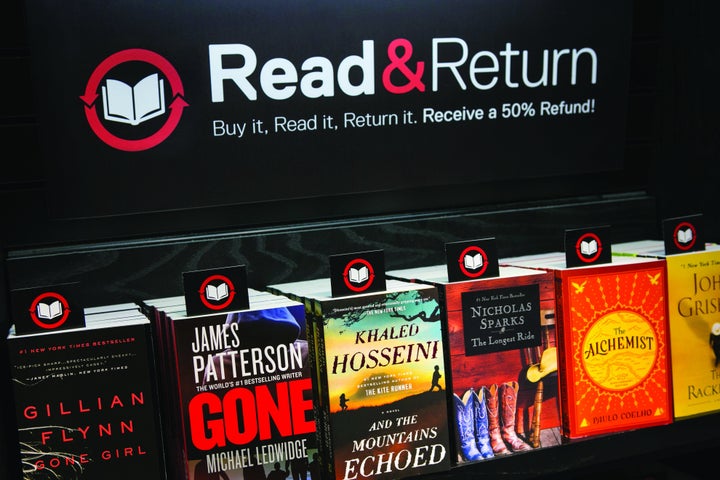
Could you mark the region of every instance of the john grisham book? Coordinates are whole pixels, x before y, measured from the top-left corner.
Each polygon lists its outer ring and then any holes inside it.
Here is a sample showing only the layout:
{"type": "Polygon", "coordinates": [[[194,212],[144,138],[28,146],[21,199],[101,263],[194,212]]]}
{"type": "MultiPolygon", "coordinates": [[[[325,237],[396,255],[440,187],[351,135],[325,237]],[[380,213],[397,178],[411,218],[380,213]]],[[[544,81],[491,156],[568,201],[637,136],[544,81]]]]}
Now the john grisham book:
{"type": "Polygon", "coordinates": [[[172,470],[181,478],[192,480],[219,478],[227,480],[264,480],[280,473],[283,477],[295,473],[302,478],[307,477],[316,448],[316,432],[304,305],[286,298],[266,293],[250,296],[249,309],[188,316],[181,305],[158,307],[166,310],[159,317],[166,342],[167,365],[173,366],[173,380],[168,387],[166,411],[177,433],[177,440],[168,447],[174,450],[172,470]]]}
{"type": "Polygon", "coordinates": [[[334,479],[356,480],[368,478],[391,479],[447,470],[451,467],[449,451],[449,431],[447,413],[446,367],[442,337],[440,309],[436,289],[431,286],[391,280],[383,291],[353,295],[331,297],[329,279],[321,289],[323,281],[311,280],[272,287],[306,299],[306,304],[311,311],[316,350],[322,426],[324,477],[334,479]]]}
{"type": "Polygon", "coordinates": [[[124,480],[131,478],[165,479],[165,470],[160,419],[157,396],[154,357],[150,324],[137,310],[134,315],[117,311],[117,315],[86,315],[86,327],[19,335],[11,330],[8,342],[23,480],[89,479],[124,480]]]}
{"type": "Polygon", "coordinates": [[[389,277],[402,278],[434,285],[438,288],[447,330],[450,370],[447,376],[452,395],[449,413],[454,433],[453,461],[457,464],[483,461],[557,445],[562,442],[557,357],[554,278],[550,272],[515,267],[499,266],[497,276],[451,281],[445,264],[387,272],[389,277]]]}

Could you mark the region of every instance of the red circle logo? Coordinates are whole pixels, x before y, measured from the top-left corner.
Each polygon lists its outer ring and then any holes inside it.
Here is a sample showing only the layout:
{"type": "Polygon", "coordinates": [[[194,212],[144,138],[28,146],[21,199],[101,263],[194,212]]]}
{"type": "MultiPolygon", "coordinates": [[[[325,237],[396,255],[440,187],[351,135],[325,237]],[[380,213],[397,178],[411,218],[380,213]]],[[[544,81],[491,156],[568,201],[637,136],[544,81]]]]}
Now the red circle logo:
{"type": "Polygon", "coordinates": [[[374,270],[370,262],[361,258],[357,258],[348,262],[343,271],[343,281],[348,289],[355,292],[361,292],[367,290],[372,284],[375,277],[374,270]]]}
{"type": "MultiPolygon", "coordinates": [[[[183,99],[184,91],[182,83],[176,70],[165,58],[154,52],[143,49],[128,49],[116,53],[108,57],[99,64],[91,75],[86,87],[85,92],[80,98],[84,102],[86,119],[96,136],[108,145],[119,150],[133,152],[146,150],[155,147],[169,137],[179,123],[183,110],[189,104],[183,99]],[[156,68],[168,81],[171,93],[171,99],[167,108],[170,112],[161,128],[145,138],[131,140],[118,137],[109,131],[100,120],[96,106],[99,96],[98,91],[103,80],[110,71],[117,66],[128,62],[144,62],[156,68]]],[[[104,95],[103,101],[107,103],[104,95]]],[[[163,100],[163,111],[165,103],[163,100]]]]}
{"type": "Polygon", "coordinates": [[[63,325],[66,321],[70,313],[68,301],[61,295],[55,292],[45,292],[34,299],[29,309],[29,313],[32,320],[38,327],[49,330],[55,329],[63,325]]]}
{"type": "Polygon", "coordinates": [[[680,250],[688,250],[692,248],[696,242],[696,231],[694,226],[688,222],[680,222],[675,228],[673,234],[673,241],[676,247],[680,250]]]}
{"type": "Polygon", "coordinates": [[[236,293],[234,285],[230,279],[223,275],[216,274],[210,276],[203,281],[199,289],[199,294],[201,302],[209,309],[214,310],[222,310],[230,305],[234,299],[236,293]],[[218,291],[218,287],[222,287],[227,286],[227,292],[220,295],[208,296],[208,290],[218,291]]]}
{"type": "Polygon", "coordinates": [[[466,276],[470,278],[476,278],[484,274],[488,266],[488,260],[486,252],[478,246],[469,246],[462,251],[458,259],[459,268],[463,273],[466,276]],[[472,259],[470,263],[467,262],[468,259],[472,259]]]}
{"type": "Polygon", "coordinates": [[[575,247],[578,258],[583,262],[587,263],[591,263],[597,260],[600,256],[602,252],[602,244],[600,239],[595,233],[587,233],[580,236],[577,241],[575,247]]]}

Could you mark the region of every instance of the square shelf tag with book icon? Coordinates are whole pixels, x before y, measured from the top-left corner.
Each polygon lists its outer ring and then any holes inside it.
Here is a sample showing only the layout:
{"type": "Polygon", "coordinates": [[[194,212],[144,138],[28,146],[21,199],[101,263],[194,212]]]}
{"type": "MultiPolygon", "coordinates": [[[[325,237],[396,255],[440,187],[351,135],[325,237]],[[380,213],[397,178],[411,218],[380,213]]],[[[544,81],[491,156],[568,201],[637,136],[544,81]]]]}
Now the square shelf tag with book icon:
{"type": "Polygon", "coordinates": [[[484,239],[467,240],[455,242],[449,242],[445,244],[446,261],[448,276],[448,280],[452,282],[484,278],[497,277],[499,273],[496,244],[494,238],[482,238],[484,239]]]}
{"type": "Polygon", "coordinates": [[[565,232],[565,244],[566,266],[569,268],[610,263],[612,260],[612,253],[609,226],[597,226],[575,229],[567,229],[565,232]]]}
{"type": "Polygon", "coordinates": [[[78,301],[78,293],[77,282],[68,284],[52,285],[12,290],[10,294],[13,307],[13,321],[16,334],[44,333],[60,330],[84,327],[85,322],[81,306],[78,301]]]}
{"type": "Polygon", "coordinates": [[[183,272],[183,283],[185,299],[185,305],[188,315],[198,315],[226,311],[246,309],[249,307],[246,267],[245,265],[239,265],[219,268],[183,272]]]}
{"type": "Polygon", "coordinates": [[[674,254],[706,250],[705,249],[703,217],[701,213],[687,216],[668,218],[663,220],[663,237],[666,254],[674,254]]]}
{"type": "MultiPolygon", "coordinates": [[[[498,274],[490,277],[469,278],[451,282],[449,265],[431,265],[386,272],[388,278],[432,285],[438,289],[444,337],[447,345],[448,367],[445,378],[449,395],[447,407],[452,430],[452,460],[454,465],[481,461],[558,445],[562,440],[556,360],[555,297],[553,274],[545,271],[498,265],[498,274]]],[[[464,250],[458,243],[454,254],[448,253],[448,264],[464,250]]]]}
{"type": "Polygon", "coordinates": [[[384,291],[386,287],[385,276],[385,262],[383,249],[332,255],[329,258],[330,266],[330,276],[332,297],[336,297],[384,291]]]}

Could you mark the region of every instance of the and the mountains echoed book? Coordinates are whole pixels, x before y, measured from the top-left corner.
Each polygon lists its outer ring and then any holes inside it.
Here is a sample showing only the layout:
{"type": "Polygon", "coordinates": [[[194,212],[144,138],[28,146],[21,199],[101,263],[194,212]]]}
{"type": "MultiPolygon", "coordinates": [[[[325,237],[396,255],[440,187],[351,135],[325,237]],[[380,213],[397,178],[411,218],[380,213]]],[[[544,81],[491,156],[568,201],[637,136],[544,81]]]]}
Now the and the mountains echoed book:
{"type": "Polygon", "coordinates": [[[445,381],[446,369],[441,328],[440,308],[436,288],[393,280],[388,282],[386,291],[336,297],[330,295],[330,282],[321,280],[270,286],[274,291],[282,291],[297,298],[304,298],[312,313],[313,335],[315,340],[322,426],[324,478],[349,480],[398,478],[449,470],[450,463],[445,381]]]}

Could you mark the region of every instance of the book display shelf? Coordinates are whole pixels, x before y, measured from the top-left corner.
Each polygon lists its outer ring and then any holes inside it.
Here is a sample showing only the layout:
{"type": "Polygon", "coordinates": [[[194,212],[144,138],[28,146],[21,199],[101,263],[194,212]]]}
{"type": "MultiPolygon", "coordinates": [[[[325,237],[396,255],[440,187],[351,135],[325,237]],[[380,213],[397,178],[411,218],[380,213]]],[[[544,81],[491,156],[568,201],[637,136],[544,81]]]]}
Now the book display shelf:
{"type": "MultiPolygon", "coordinates": [[[[610,225],[613,243],[661,238],[662,219],[702,212],[707,242],[720,242],[720,204],[716,180],[720,176],[719,143],[714,125],[720,99],[714,81],[718,76],[719,48],[711,32],[718,8],[715,1],[686,5],[681,2],[634,0],[629,45],[629,79],[620,110],[626,112],[625,134],[611,168],[504,179],[462,186],[433,183],[433,171],[408,177],[407,189],[348,192],[328,187],[320,197],[306,194],[315,187],[299,187],[304,196],[292,199],[270,192],[258,202],[225,203],[232,191],[199,192],[197,205],[184,190],[186,178],[174,178],[170,163],[155,171],[149,163],[132,165],[133,175],[168,179],[148,187],[117,176],[118,170],[101,171],[102,181],[90,189],[96,197],[84,205],[89,215],[58,216],[58,206],[75,206],[83,172],[71,171],[71,190],[64,199],[55,174],[73,156],[63,149],[80,142],[78,130],[68,127],[67,138],[46,135],[41,121],[43,76],[33,59],[39,45],[57,43],[58,50],[72,51],[73,44],[61,41],[62,35],[44,39],[28,16],[27,1],[11,0],[0,15],[0,63],[5,74],[0,81],[0,139],[5,151],[0,181],[0,327],[4,337],[13,320],[13,291],[51,285],[77,285],[87,305],[110,305],[181,295],[183,272],[234,265],[246,265],[248,287],[262,291],[266,286],[326,277],[329,272],[328,255],[365,250],[383,250],[387,271],[444,263],[444,243],[484,237],[495,237],[500,259],[562,250],[565,229],[601,225],[610,225]],[[115,204],[102,197],[127,180],[127,195],[115,204]],[[95,209],[125,209],[118,215],[93,214],[95,209]],[[145,195],[154,202],[152,211],[141,211],[145,195]],[[191,200],[162,204],[178,197],[191,200]]],[[[704,479],[720,446],[720,412],[679,419],[670,424],[584,438],[488,461],[472,462],[416,477],[432,479],[490,478],[525,479],[537,478],[704,479]]],[[[344,154],[350,158],[367,145],[353,137],[350,147],[328,143],[340,152],[338,163],[310,176],[306,156],[311,149],[298,140],[288,140],[288,151],[302,158],[283,172],[266,165],[248,167],[248,176],[237,180],[237,191],[250,190],[263,166],[282,188],[317,174],[319,188],[357,173],[360,184],[370,178],[357,161],[345,169],[336,168],[344,154]]],[[[0,478],[19,480],[16,424],[12,396],[4,393],[0,401],[0,478]]],[[[484,175],[470,170],[483,162],[505,162],[504,158],[484,157],[481,145],[467,155],[468,175],[484,175]]],[[[203,97],[189,95],[179,130],[193,123],[203,97]]],[[[7,343],[0,348],[0,383],[11,393],[7,343]]],[[[187,129],[170,137],[178,151],[193,148],[187,129]]],[[[333,60],[369,58],[359,42],[333,60]]],[[[93,113],[68,113],[68,126],[78,121],[85,130],[93,113]]],[[[372,141],[387,142],[393,150],[409,139],[381,134],[372,141]]],[[[505,141],[515,147],[534,138],[530,127],[523,129],[524,136],[505,141]]],[[[197,173],[198,183],[208,179],[204,171],[213,161],[203,158],[197,173]]],[[[303,60],[321,53],[307,52],[290,60],[300,72],[303,60]]],[[[109,50],[127,48],[132,27],[109,50]]],[[[555,123],[539,136],[555,131],[556,124],[575,132],[572,120],[555,123]]],[[[545,150],[526,164],[533,168],[551,155],[545,150]]],[[[125,129],[137,115],[119,109],[125,129]]],[[[90,151],[102,151],[108,147],[93,137],[90,151]]],[[[267,54],[285,68],[280,50],[267,54]]],[[[283,128],[303,129],[313,124],[285,123],[283,128]]],[[[141,70],[136,77],[163,87],[141,70]]],[[[425,137],[418,144],[438,153],[425,137]]],[[[368,36],[387,41],[378,28],[368,36]]],[[[157,121],[164,115],[150,112],[148,122],[157,121]]],[[[380,111],[384,105],[368,104],[368,110],[380,111]]],[[[201,80],[185,73],[188,85],[201,80]]],[[[142,2],[128,2],[128,8],[142,8],[142,2]]],[[[531,110],[518,101],[520,115],[531,110]]],[[[168,78],[173,78],[165,63],[159,62],[168,78]]],[[[384,72],[378,67],[375,72],[379,85],[384,72]]],[[[438,38],[452,34],[439,30],[432,34],[438,38]]],[[[468,141],[468,134],[459,132],[458,141],[468,141]]],[[[45,71],[57,71],[58,63],[51,63],[45,71]]],[[[84,83],[71,101],[83,95],[84,83]]],[[[61,81],[57,88],[75,90],[61,81]]],[[[268,86],[259,95],[273,95],[268,86]]],[[[107,95],[117,101],[119,90],[107,95]]],[[[258,58],[258,69],[269,58],[258,58]]],[[[91,52],[101,59],[109,53],[91,52]]],[[[134,140],[122,145],[138,148],[134,140]]],[[[232,108],[223,111],[229,121],[232,108]]],[[[317,22],[305,14],[306,23],[317,22]]],[[[67,84],[79,81],[68,76],[67,84]]]]}

